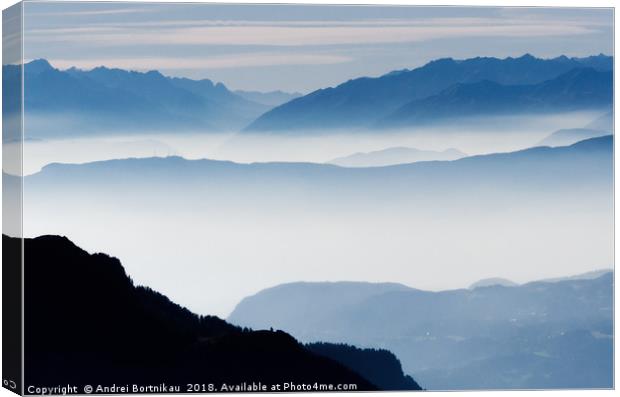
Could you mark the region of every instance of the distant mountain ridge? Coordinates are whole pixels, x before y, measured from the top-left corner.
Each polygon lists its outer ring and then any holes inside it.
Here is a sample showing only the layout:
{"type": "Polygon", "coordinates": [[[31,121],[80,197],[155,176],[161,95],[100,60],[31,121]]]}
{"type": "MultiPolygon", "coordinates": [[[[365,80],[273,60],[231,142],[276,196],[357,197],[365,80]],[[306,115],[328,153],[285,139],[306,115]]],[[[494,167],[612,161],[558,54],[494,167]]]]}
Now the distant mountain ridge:
{"type": "Polygon", "coordinates": [[[407,103],[390,115],[378,122],[379,127],[400,127],[432,122],[442,122],[463,118],[490,115],[532,114],[550,112],[562,112],[602,108],[611,105],[613,97],[613,75],[611,71],[599,72],[592,68],[581,68],[572,70],[555,78],[538,84],[528,85],[504,85],[488,80],[472,83],[460,83],[442,91],[437,95],[407,103]]]}
{"type": "Polygon", "coordinates": [[[613,273],[613,269],[599,269],[593,271],[571,276],[560,277],[550,278],[540,280],[540,282],[560,282],[564,281],[585,280],[589,280],[598,278],[605,275],[609,273],[613,273]]]}
{"type": "MultiPolygon", "coordinates": [[[[555,388],[610,388],[613,384],[613,298],[613,272],[599,271],[589,277],[583,275],[573,278],[532,282],[521,285],[504,286],[493,283],[475,288],[433,292],[409,288],[368,295],[354,302],[341,301],[337,292],[338,283],[288,284],[286,288],[269,288],[240,302],[228,319],[235,324],[251,326],[257,329],[273,326],[286,330],[306,342],[321,340],[370,347],[386,347],[400,357],[406,372],[413,374],[424,387],[433,390],[524,389],[555,388]],[[332,301],[322,311],[306,310],[316,304],[314,299],[321,299],[324,287],[333,288],[332,301]]],[[[356,284],[347,284],[347,289],[354,289],[356,284]]],[[[368,285],[360,284],[361,289],[368,290],[368,285]]]]}
{"type": "Polygon", "coordinates": [[[569,145],[579,141],[591,138],[609,135],[608,131],[599,130],[583,128],[575,128],[573,129],[563,129],[556,131],[539,142],[539,145],[544,146],[553,146],[553,147],[569,145]]]}
{"type": "Polygon", "coordinates": [[[451,191],[475,200],[483,192],[491,197],[501,194],[514,198],[514,189],[525,192],[543,188],[573,191],[576,182],[583,188],[610,189],[613,136],[606,136],[582,141],[570,146],[553,148],[537,147],[514,152],[471,156],[452,161],[430,161],[381,167],[359,168],[310,163],[264,163],[242,164],[224,161],[204,160],[188,160],[178,157],[112,160],[81,164],[48,164],[38,173],[26,177],[30,189],[49,186],[54,189],[71,187],[83,190],[87,185],[97,190],[109,185],[135,191],[150,185],[168,189],[172,186],[182,186],[197,195],[205,194],[204,199],[215,199],[228,192],[237,192],[224,200],[243,200],[250,196],[256,204],[263,199],[275,204],[281,198],[261,189],[265,184],[295,195],[280,197],[287,201],[293,197],[307,197],[308,191],[328,205],[340,205],[334,199],[334,187],[345,197],[379,198],[388,196],[392,200],[424,199],[432,194],[435,206],[444,200],[454,200],[454,193],[444,194],[451,191]],[[125,178],[116,178],[121,169],[125,178]],[[369,190],[370,185],[376,188],[369,190]]]}
{"type": "Polygon", "coordinates": [[[584,126],[584,128],[600,130],[607,131],[610,133],[614,133],[614,114],[612,109],[596,119],[584,126]]]}
{"type": "Polygon", "coordinates": [[[357,153],[347,156],[336,158],[327,163],[348,167],[363,167],[386,166],[423,161],[438,161],[455,160],[461,158],[466,157],[465,153],[453,148],[440,151],[421,150],[407,147],[394,147],[376,151],[361,153],[357,153]]]}
{"type": "Polygon", "coordinates": [[[273,107],[281,105],[303,95],[296,92],[292,93],[284,92],[279,90],[267,92],[236,90],[234,93],[246,99],[254,102],[259,103],[273,107]]]}
{"type": "MultiPolygon", "coordinates": [[[[124,131],[167,131],[171,129],[198,132],[262,131],[281,132],[395,128],[417,120],[444,117],[449,108],[470,115],[503,107],[510,108],[509,103],[515,103],[522,108],[548,111],[596,106],[607,95],[608,87],[602,93],[595,77],[585,85],[569,80],[556,80],[559,85],[544,87],[548,92],[521,93],[514,87],[540,85],[572,71],[588,75],[583,70],[589,69],[604,75],[612,70],[614,58],[602,55],[584,58],[568,58],[540,59],[527,54],[518,58],[474,58],[465,60],[439,59],[416,69],[391,72],[376,78],[362,77],[345,82],[336,87],[318,90],[303,96],[277,91],[265,93],[246,91],[231,92],[221,83],[215,84],[208,79],[198,80],[166,77],[154,70],[146,73],[99,67],[87,71],[71,68],[63,71],[53,68],[45,59],[34,60],[25,65],[25,108],[31,119],[28,132],[31,137],[77,136],[92,133],[112,134],[124,131]],[[433,109],[431,96],[443,106],[449,103],[442,114],[433,109]],[[52,117],[53,123],[39,124],[38,118],[52,117]],[[498,96],[504,100],[480,97],[485,92],[498,96]],[[500,85],[496,87],[480,85],[486,81],[500,85]],[[561,106],[554,106],[557,99],[563,99],[561,106]],[[468,99],[474,102],[465,108],[468,99]],[[544,106],[535,106],[536,100],[544,106]],[[508,101],[510,94],[516,97],[508,101]]],[[[11,79],[18,81],[15,65],[3,65],[3,84],[11,86],[11,79]]]]}
{"type": "MultiPolygon", "coordinates": [[[[48,126],[48,130],[29,128],[30,136],[43,137],[56,134],[79,135],[98,128],[107,129],[106,133],[116,130],[139,130],[186,129],[200,132],[237,130],[266,110],[269,106],[250,101],[231,92],[221,83],[215,84],[208,79],[196,80],[167,77],[156,71],[140,72],[112,69],[102,66],[87,71],[73,68],[62,71],[54,68],[44,58],[27,63],[24,67],[25,81],[25,110],[29,118],[40,117],[72,118],[75,122],[70,131],[55,132],[53,126],[48,126]]],[[[8,74],[17,66],[3,65],[3,73],[8,74]]]]}
{"type": "Polygon", "coordinates": [[[540,141],[538,144],[542,146],[565,146],[573,144],[579,141],[600,136],[611,135],[614,133],[613,117],[613,111],[609,111],[601,115],[581,128],[560,129],[554,132],[540,141]]]}
{"type": "MultiPolygon", "coordinates": [[[[275,286],[261,291],[255,295],[244,298],[239,305],[241,309],[246,303],[259,306],[270,305],[274,311],[279,312],[286,310],[291,321],[301,321],[305,318],[319,316],[324,312],[326,304],[336,311],[363,302],[371,297],[381,295],[388,292],[411,290],[407,286],[395,283],[332,282],[317,283],[307,282],[295,282],[275,286]],[[296,311],[288,311],[291,306],[299,307],[296,311]],[[279,300],[281,296],[287,296],[287,301],[279,300]]],[[[254,317],[251,311],[243,312],[244,321],[259,323],[262,320],[258,317],[254,317]]],[[[233,312],[229,318],[233,322],[237,320],[237,313],[233,312]]]]}
{"type": "Polygon", "coordinates": [[[332,88],[321,89],[291,101],[273,109],[264,114],[246,128],[248,132],[272,131],[277,132],[361,128],[368,128],[408,103],[436,95],[454,85],[478,83],[486,80],[502,85],[536,85],[556,78],[575,69],[591,68],[603,72],[610,71],[613,67],[613,58],[602,55],[584,58],[559,57],[552,59],[540,59],[527,54],[521,57],[500,59],[479,57],[463,60],[456,60],[449,58],[436,60],[416,69],[392,72],[376,78],[364,77],[348,81],[332,88]]]}
{"type": "MultiPolygon", "coordinates": [[[[339,384],[356,384],[359,390],[377,390],[378,386],[344,364],[349,354],[355,354],[372,364],[363,371],[369,377],[386,380],[380,387],[397,390],[420,390],[418,383],[403,374],[398,360],[393,355],[381,358],[390,368],[376,366],[372,357],[383,353],[339,345],[335,354],[325,354],[318,350],[306,348],[283,331],[253,331],[236,327],[214,316],[198,316],[149,288],[135,286],[118,260],[103,254],[88,254],[66,238],[57,236],[43,236],[33,239],[23,239],[26,262],[25,363],[28,380],[36,384],[51,382],[70,383],[82,387],[87,384],[158,384],[165,379],[167,384],[212,383],[218,388],[224,383],[259,382],[270,386],[284,382],[339,384]],[[51,329],[43,326],[60,317],[65,318],[51,329]]],[[[3,235],[4,247],[17,253],[22,240],[3,235]]]]}
{"type": "MultiPolygon", "coordinates": [[[[569,276],[542,279],[529,282],[529,283],[536,282],[557,282],[571,280],[587,280],[597,278],[610,272],[613,272],[613,269],[601,269],[569,276]]],[[[472,284],[467,288],[472,289],[497,285],[507,287],[516,286],[521,285],[510,280],[502,278],[486,278],[478,281],[472,284]]]]}

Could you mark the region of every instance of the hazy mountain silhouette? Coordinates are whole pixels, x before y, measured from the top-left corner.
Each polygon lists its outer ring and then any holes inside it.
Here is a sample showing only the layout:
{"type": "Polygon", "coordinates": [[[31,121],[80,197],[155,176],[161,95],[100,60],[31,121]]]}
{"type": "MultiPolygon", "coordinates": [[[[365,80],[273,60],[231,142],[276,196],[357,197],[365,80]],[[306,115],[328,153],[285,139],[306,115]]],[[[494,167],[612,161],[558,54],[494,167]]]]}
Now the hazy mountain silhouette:
{"type": "Polygon", "coordinates": [[[284,92],[279,90],[267,92],[236,90],[234,93],[250,101],[266,105],[272,107],[279,106],[296,98],[297,98],[303,95],[296,92],[292,93],[284,92]]]}
{"type": "MultiPolygon", "coordinates": [[[[432,292],[409,288],[387,291],[353,302],[341,301],[337,293],[338,284],[311,283],[291,284],[270,288],[243,300],[229,317],[230,322],[260,329],[272,326],[284,329],[307,343],[320,340],[338,343],[351,343],[359,346],[388,348],[399,356],[406,372],[412,374],[427,389],[534,388],[609,388],[613,386],[613,274],[605,271],[596,278],[529,283],[518,286],[489,285],[472,289],[432,292]],[[332,302],[321,311],[304,309],[315,305],[314,299],[321,299],[324,288],[333,289],[332,302]]],[[[355,289],[355,283],[346,283],[347,290],[355,289]]],[[[368,290],[366,283],[359,287],[368,290]]]]}
{"type": "Polygon", "coordinates": [[[449,149],[442,151],[421,150],[407,147],[394,147],[376,151],[364,153],[355,153],[351,155],[334,159],[327,163],[348,167],[366,167],[385,166],[423,161],[446,160],[455,160],[461,158],[466,157],[466,154],[456,149],[449,149]]]}
{"type": "Polygon", "coordinates": [[[567,146],[586,139],[608,135],[609,135],[609,131],[598,130],[583,128],[574,128],[572,129],[562,129],[554,132],[539,142],[538,145],[543,146],[567,146]]]}
{"type": "Polygon", "coordinates": [[[425,203],[430,206],[457,205],[461,206],[484,199],[487,206],[504,206],[519,202],[525,193],[533,206],[537,198],[556,197],[558,203],[573,200],[584,201],[586,192],[601,192],[595,196],[588,193],[589,200],[597,196],[606,201],[611,196],[613,136],[588,139],[567,147],[538,147],[515,152],[473,156],[451,161],[431,161],[383,167],[351,168],[325,164],[301,163],[264,163],[242,164],[224,161],[204,160],[188,160],[178,157],[112,160],[81,164],[50,164],[37,173],[26,178],[26,189],[30,192],[29,197],[36,198],[39,194],[64,196],[64,203],[91,193],[95,201],[122,191],[125,202],[161,204],[166,206],[185,205],[190,201],[199,208],[220,204],[233,205],[268,205],[276,207],[302,201],[314,206],[328,206],[332,208],[350,208],[352,204],[370,206],[381,200],[410,206],[414,202],[425,203]],[[183,193],[179,195],[171,194],[175,189],[183,193]]]}
{"type": "Polygon", "coordinates": [[[409,102],[378,123],[379,127],[403,127],[422,123],[441,122],[460,118],[480,116],[571,111],[582,109],[598,109],[611,105],[613,97],[613,75],[611,71],[597,71],[591,68],[581,68],[572,70],[555,78],[538,84],[528,85],[504,85],[488,80],[472,83],[460,83],[448,88],[433,96],[409,102]]]}
{"type": "Polygon", "coordinates": [[[561,129],[552,133],[539,142],[538,145],[545,146],[565,146],[573,144],[579,141],[595,137],[613,134],[614,130],[613,123],[613,112],[610,111],[603,114],[581,128],[561,129]]]}
{"type": "MultiPolygon", "coordinates": [[[[338,311],[350,306],[359,304],[372,297],[393,291],[408,291],[409,287],[395,283],[332,282],[317,283],[305,282],[283,284],[266,289],[255,295],[244,298],[238,307],[244,307],[246,300],[251,306],[262,307],[272,306],[274,312],[280,313],[286,311],[292,323],[302,322],[306,319],[321,317],[325,311],[325,307],[329,306],[330,310],[338,311]],[[298,308],[294,311],[290,310],[294,305],[298,308]],[[287,297],[287,300],[280,300],[280,297],[287,297]]],[[[251,311],[243,311],[242,320],[258,324],[265,321],[261,318],[255,317],[251,311]]],[[[232,312],[230,321],[237,321],[236,315],[241,313],[232,312]]],[[[255,314],[260,317],[259,312],[255,314]]]]}
{"type": "MultiPolygon", "coordinates": [[[[99,67],[86,71],[73,68],[63,71],[53,68],[45,59],[31,61],[26,65],[24,78],[25,92],[24,102],[28,117],[52,117],[56,119],[71,118],[75,123],[70,131],[57,131],[53,128],[29,130],[30,135],[48,136],[55,134],[80,134],[105,127],[132,131],[169,129],[173,127],[200,131],[237,129],[246,124],[268,109],[268,106],[250,101],[231,92],[221,83],[216,84],[206,79],[197,81],[183,78],[169,78],[156,71],[150,71],[146,73],[99,67]]],[[[3,72],[11,75],[18,66],[4,65],[3,72]]]]}
{"type": "MultiPolygon", "coordinates": [[[[355,354],[368,365],[377,352],[335,347],[325,353],[305,347],[283,331],[253,331],[236,327],[216,317],[196,315],[149,288],[135,286],[118,260],[103,254],[88,254],[64,237],[43,236],[24,240],[25,265],[25,384],[32,384],[160,384],[215,383],[218,387],[223,383],[260,382],[267,384],[290,382],[312,384],[316,382],[329,384],[356,383],[360,390],[376,390],[377,386],[346,365],[350,354],[355,354]]],[[[403,375],[397,360],[390,355],[391,368],[362,367],[364,371],[382,381],[382,387],[393,389],[420,389],[413,380],[403,375]]],[[[3,235],[4,248],[19,252],[21,240],[3,235]]]]}
{"type": "MultiPolygon", "coordinates": [[[[563,277],[551,278],[543,279],[537,281],[544,282],[557,282],[571,280],[588,280],[597,278],[606,274],[613,271],[612,269],[601,269],[580,274],[563,277]]],[[[507,287],[518,286],[519,284],[507,279],[501,278],[486,278],[488,279],[483,279],[471,284],[468,289],[472,289],[493,286],[498,285],[507,287]]]]}
{"type": "Polygon", "coordinates": [[[551,278],[540,280],[546,282],[559,282],[564,281],[585,280],[589,280],[598,278],[607,274],[613,271],[612,269],[599,269],[601,270],[596,270],[576,275],[569,276],[563,277],[551,278]]]}
{"type": "MultiPolygon", "coordinates": [[[[611,71],[613,58],[602,55],[588,58],[573,58],[561,57],[553,59],[540,59],[527,54],[521,57],[501,59],[481,57],[464,60],[455,60],[450,58],[433,61],[419,68],[389,73],[377,78],[362,77],[348,81],[337,86],[318,90],[268,111],[247,127],[246,131],[291,131],[360,128],[367,127],[388,116],[407,103],[436,95],[455,84],[468,84],[486,81],[491,81],[501,85],[536,85],[555,78],[574,69],[590,67],[602,71],[611,71]]],[[[567,85],[570,81],[561,81],[567,85]]]]}
{"type": "Polygon", "coordinates": [[[586,125],[584,128],[600,130],[607,131],[610,133],[614,133],[614,118],[613,111],[609,111],[586,125]]]}
{"type": "Polygon", "coordinates": [[[506,287],[517,286],[518,284],[510,280],[502,278],[486,278],[488,279],[483,279],[471,284],[468,289],[473,289],[482,287],[497,286],[504,286],[506,287]]]}

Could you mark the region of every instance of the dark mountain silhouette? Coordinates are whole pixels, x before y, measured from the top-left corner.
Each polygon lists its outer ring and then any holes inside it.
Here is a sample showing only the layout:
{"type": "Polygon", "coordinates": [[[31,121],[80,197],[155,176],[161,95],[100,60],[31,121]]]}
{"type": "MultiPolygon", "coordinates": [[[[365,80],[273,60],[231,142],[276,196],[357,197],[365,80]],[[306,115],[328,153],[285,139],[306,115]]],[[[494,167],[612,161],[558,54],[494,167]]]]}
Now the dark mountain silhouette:
{"type": "Polygon", "coordinates": [[[315,353],[332,359],[341,363],[347,367],[352,369],[363,376],[382,390],[419,390],[420,387],[411,376],[405,375],[402,371],[401,364],[394,354],[384,349],[362,349],[345,344],[315,343],[305,345],[308,349],[315,353]]]}
{"type": "MultiPolygon", "coordinates": [[[[516,286],[491,285],[468,289],[434,292],[405,288],[371,295],[353,302],[339,299],[337,292],[338,283],[314,283],[292,284],[270,288],[243,300],[228,318],[233,323],[260,329],[273,326],[287,331],[306,342],[323,341],[389,349],[399,357],[406,373],[410,373],[427,389],[439,389],[570,388],[613,388],[613,273],[603,272],[596,277],[534,282],[516,286]],[[333,289],[332,302],[321,311],[304,309],[315,305],[315,299],[321,300],[325,288],[333,289]]],[[[346,283],[347,290],[355,290],[355,283],[346,283]]],[[[360,290],[369,290],[367,284],[359,284],[360,290]]]]}
{"type": "Polygon", "coordinates": [[[572,70],[553,79],[535,85],[504,85],[488,80],[472,83],[459,83],[433,96],[408,103],[378,123],[379,127],[400,127],[432,122],[444,122],[448,120],[485,115],[499,115],[569,111],[581,109],[596,109],[608,106],[612,103],[613,91],[613,76],[611,71],[600,72],[590,68],[581,68],[572,70]]]}
{"type": "MultiPolygon", "coordinates": [[[[250,101],[231,92],[221,83],[216,84],[206,79],[197,81],[188,79],[167,77],[156,71],[150,71],[146,73],[99,67],[86,71],[73,68],[63,71],[54,68],[45,60],[39,59],[26,64],[24,80],[25,90],[24,104],[29,117],[42,117],[71,118],[74,124],[71,131],[58,131],[54,129],[28,130],[32,136],[45,137],[55,134],[81,134],[106,127],[126,130],[158,130],[174,128],[182,128],[196,131],[225,130],[235,130],[246,124],[268,109],[268,106],[250,101]]],[[[13,74],[18,66],[3,65],[3,73],[13,74]]]]}
{"type": "MultiPolygon", "coordinates": [[[[352,369],[340,363],[348,360],[338,358],[339,354],[316,354],[282,331],[253,331],[236,327],[216,317],[196,315],[149,288],[135,286],[118,260],[103,254],[90,255],[64,237],[44,236],[24,241],[25,264],[25,383],[38,385],[53,384],[160,384],[214,383],[219,388],[222,383],[233,384],[259,382],[269,385],[286,382],[312,384],[316,382],[326,384],[353,383],[358,385],[358,390],[376,390],[377,386],[352,369]]],[[[382,373],[382,380],[390,376],[396,381],[395,388],[419,389],[416,383],[403,375],[398,366],[396,374],[389,374],[384,370],[364,368],[371,373],[382,373]]],[[[2,235],[4,249],[19,249],[22,240],[2,235]]]]}
{"type": "Polygon", "coordinates": [[[521,57],[501,59],[481,57],[464,60],[455,60],[450,58],[433,61],[417,69],[392,72],[377,78],[363,77],[348,81],[335,87],[318,90],[268,111],[247,127],[246,131],[292,131],[361,128],[367,127],[386,117],[407,103],[435,95],[456,84],[469,84],[487,80],[503,85],[535,85],[555,78],[574,69],[590,67],[602,71],[608,71],[612,69],[613,58],[604,56],[581,58],[573,58],[561,57],[553,59],[540,59],[527,54],[521,57]]]}

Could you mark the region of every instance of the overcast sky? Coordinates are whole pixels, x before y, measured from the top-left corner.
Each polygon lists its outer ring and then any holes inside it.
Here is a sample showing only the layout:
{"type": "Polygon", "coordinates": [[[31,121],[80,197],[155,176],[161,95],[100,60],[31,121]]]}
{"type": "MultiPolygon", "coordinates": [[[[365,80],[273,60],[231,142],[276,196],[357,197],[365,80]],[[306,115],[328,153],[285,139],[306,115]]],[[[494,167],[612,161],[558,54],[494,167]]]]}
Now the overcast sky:
{"type": "Polygon", "coordinates": [[[25,60],[45,58],[60,69],[74,66],[87,69],[100,65],[137,70],[159,70],[165,74],[221,81],[233,89],[309,91],[337,84],[358,76],[377,76],[393,70],[418,67],[430,60],[443,57],[464,58],[479,56],[518,56],[528,53],[542,57],[583,56],[601,53],[613,54],[613,13],[611,9],[485,8],[433,7],[301,6],[116,3],[25,3],[25,60]]]}

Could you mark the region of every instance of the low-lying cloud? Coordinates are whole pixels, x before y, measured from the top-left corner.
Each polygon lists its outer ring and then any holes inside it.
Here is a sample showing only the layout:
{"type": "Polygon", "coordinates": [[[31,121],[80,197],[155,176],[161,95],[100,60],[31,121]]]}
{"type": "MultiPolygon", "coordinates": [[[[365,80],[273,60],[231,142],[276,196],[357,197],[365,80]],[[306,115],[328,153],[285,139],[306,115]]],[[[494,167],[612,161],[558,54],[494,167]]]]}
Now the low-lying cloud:
{"type": "Polygon", "coordinates": [[[161,57],[121,58],[55,59],[49,60],[53,65],[61,69],[68,69],[72,67],[83,69],[91,69],[103,65],[107,67],[143,71],[157,69],[209,69],[232,68],[243,68],[261,66],[286,65],[325,65],[350,62],[352,58],[345,56],[333,54],[310,53],[292,54],[281,54],[269,52],[258,52],[254,53],[240,53],[218,56],[195,58],[161,57]]]}

